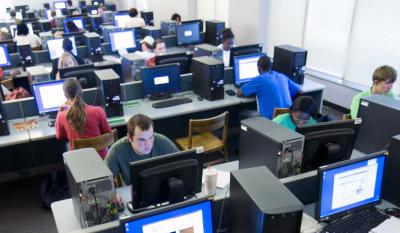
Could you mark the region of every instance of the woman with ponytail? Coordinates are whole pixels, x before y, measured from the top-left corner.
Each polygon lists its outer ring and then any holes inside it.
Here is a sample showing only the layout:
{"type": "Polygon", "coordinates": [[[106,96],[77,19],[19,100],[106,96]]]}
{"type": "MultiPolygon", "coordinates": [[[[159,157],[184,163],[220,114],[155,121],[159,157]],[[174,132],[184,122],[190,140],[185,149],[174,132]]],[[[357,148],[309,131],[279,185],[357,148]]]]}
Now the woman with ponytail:
{"type": "MultiPolygon", "coordinates": [[[[71,151],[74,149],[72,143],[74,139],[89,138],[98,136],[112,131],[109,125],[104,111],[101,107],[95,106],[87,105],[82,98],[82,89],[78,81],[74,78],[70,78],[65,80],[63,87],[64,93],[67,99],[65,106],[61,107],[56,120],[56,135],[57,139],[69,139],[71,151]]],[[[99,152],[100,156],[104,159],[107,153],[106,149],[99,152]]]]}

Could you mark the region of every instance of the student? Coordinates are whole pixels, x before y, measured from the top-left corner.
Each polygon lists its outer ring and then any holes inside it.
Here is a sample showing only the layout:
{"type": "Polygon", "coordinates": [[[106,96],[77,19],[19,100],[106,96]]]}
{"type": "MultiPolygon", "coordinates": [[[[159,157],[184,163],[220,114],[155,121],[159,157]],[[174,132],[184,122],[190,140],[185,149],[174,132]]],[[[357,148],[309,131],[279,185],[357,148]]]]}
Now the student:
{"type": "Polygon", "coordinates": [[[357,118],[360,101],[362,97],[366,97],[372,95],[383,95],[393,97],[393,93],[391,91],[393,84],[396,80],[397,76],[397,72],[393,67],[386,65],[377,68],[374,72],[372,77],[372,81],[373,81],[372,85],[369,89],[358,94],[352,99],[351,110],[351,118],[353,119],[357,118]]]}
{"type": "Polygon", "coordinates": [[[171,17],[171,20],[176,21],[177,24],[181,24],[181,17],[178,13],[174,13],[171,17]]]}
{"type": "Polygon", "coordinates": [[[306,96],[301,96],[297,98],[289,109],[289,113],[279,115],[274,118],[273,121],[294,131],[295,131],[297,126],[317,123],[313,117],[315,114],[316,106],[315,102],[312,97],[306,96]]]}
{"type": "Polygon", "coordinates": [[[258,71],[260,75],[248,82],[237,91],[237,96],[241,97],[248,96],[255,93],[258,101],[260,115],[270,119],[271,120],[274,108],[289,108],[292,104],[292,100],[291,98],[300,92],[300,86],[293,82],[289,78],[282,74],[275,71],[271,71],[271,62],[269,56],[263,56],[259,58],[257,63],[258,71]]]}
{"type": "Polygon", "coordinates": [[[10,19],[11,23],[13,21],[16,23],[14,24],[18,24],[22,23],[22,20],[17,18],[16,17],[16,12],[13,8],[12,11],[11,9],[9,13],[10,15],[10,19]]]}
{"type": "MultiPolygon", "coordinates": [[[[99,136],[112,131],[109,125],[103,108],[96,106],[87,105],[82,98],[82,89],[78,81],[72,77],[65,80],[63,87],[64,93],[67,99],[66,105],[61,107],[57,115],[55,127],[56,127],[56,137],[58,140],[65,139],[69,139],[71,151],[74,149],[73,144],[73,139],[90,138],[99,136]]],[[[107,150],[99,151],[99,155],[104,159],[107,153],[107,150]]]]}
{"type": "Polygon", "coordinates": [[[142,51],[137,51],[134,53],[140,56],[146,60],[147,63],[147,60],[155,56],[154,52],[153,51],[154,40],[153,37],[149,36],[147,36],[142,40],[140,41],[141,45],[142,51]]]}
{"type": "Polygon", "coordinates": [[[178,152],[178,150],[174,143],[165,136],[154,132],[154,125],[152,121],[147,115],[137,114],[129,119],[127,126],[127,136],[117,141],[110,149],[105,160],[106,165],[109,167],[114,176],[121,175],[122,180],[125,185],[131,184],[129,166],[130,163],[136,161],[146,159],[176,152],[178,152]]]}
{"type": "Polygon", "coordinates": [[[138,12],[136,8],[131,8],[129,11],[129,17],[130,15],[129,21],[128,19],[124,27],[124,28],[128,28],[141,27],[145,26],[145,22],[143,18],[139,17],[138,16],[138,12]]]}
{"type": "Polygon", "coordinates": [[[50,21],[51,28],[55,28],[57,27],[59,23],[57,17],[56,11],[54,10],[52,10],[50,14],[51,14],[52,19],[50,21]]]}
{"type": "MultiPolygon", "coordinates": [[[[67,57],[69,56],[64,54],[67,53],[71,56],[73,57],[77,64],[78,65],[83,65],[84,63],[84,61],[79,57],[74,55],[72,52],[73,47],[72,42],[69,38],[64,38],[63,41],[63,45],[62,45],[64,52],[63,61],[60,63],[59,61],[62,56],[62,55],[58,58],[53,61],[52,71],[50,74],[51,79],[54,80],[56,79],[59,69],[60,68],[68,67],[65,65],[72,64],[70,60],[74,60],[67,57]]],[[[70,67],[72,66],[67,66],[70,67]]]]}
{"type": "Polygon", "coordinates": [[[9,34],[9,32],[7,28],[6,27],[2,27],[1,29],[0,27],[0,41],[10,40],[8,39],[10,39],[9,34]]]}
{"type": "Polygon", "coordinates": [[[166,47],[165,43],[163,39],[157,39],[154,44],[154,51],[155,55],[147,60],[146,65],[147,66],[154,66],[155,64],[155,56],[161,56],[167,53],[166,48],[166,47]]]}
{"type": "Polygon", "coordinates": [[[231,29],[229,28],[225,28],[222,33],[222,44],[218,45],[218,48],[221,48],[223,51],[223,60],[225,68],[230,66],[230,51],[232,47],[235,47],[234,41],[235,39],[235,37],[231,29]]]}
{"type": "Polygon", "coordinates": [[[37,49],[41,47],[42,40],[36,35],[34,33],[30,33],[29,30],[28,26],[24,23],[21,23],[17,25],[17,34],[14,39],[14,42],[16,42],[17,46],[20,45],[30,44],[32,49],[37,49]]]}
{"type": "Polygon", "coordinates": [[[72,8],[73,6],[72,0],[67,0],[67,6],[68,8],[72,8]]]}

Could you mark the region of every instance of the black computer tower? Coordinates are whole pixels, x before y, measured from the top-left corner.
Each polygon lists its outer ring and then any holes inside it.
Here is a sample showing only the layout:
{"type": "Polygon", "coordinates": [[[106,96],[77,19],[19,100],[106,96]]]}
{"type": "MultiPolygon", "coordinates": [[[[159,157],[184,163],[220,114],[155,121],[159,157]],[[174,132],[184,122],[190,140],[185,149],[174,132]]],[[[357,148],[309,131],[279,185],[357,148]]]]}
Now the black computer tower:
{"type": "Polygon", "coordinates": [[[385,170],[384,184],[383,187],[383,198],[396,206],[400,206],[400,185],[398,185],[398,179],[400,175],[400,135],[392,137],[388,151],[389,153],[385,170]]]}
{"type": "Polygon", "coordinates": [[[207,57],[206,56],[202,57],[192,58],[192,68],[193,78],[192,85],[194,93],[206,99],[211,101],[225,98],[224,97],[224,66],[223,61],[216,59],[212,57],[207,57]]]}
{"type": "Polygon", "coordinates": [[[153,11],[140,11],[141,16],[144,20],[146,25],[149,26],[154,26],[154,18],[153,11]]]}
{"type": "Polygon", "coordinates": [[[164,36],[176,35],[176,21],[172,20],[162,20],[161,23],[161,35],[164,36]]]}
{"type": "Polygon", "coordinates": [[[296,233],[300,232],[303,210],[304,206],[266,167],[253,167],[255,168],[242,169],[231,172],[230,181],[230,195],[229,202],[230,226],[228,232],[233,233],[296,233]]]}
{"type": "Polygon", "coordinates": [[[361,98],[357,117],[362,119],[362,121],[357,137],[354,148],[363,153],[368,154],[380,151],[388,148],[391,138],[396,135],[400,134],[400,112],[400,101],[393,98],[381,95],[374,95],[361,98]]]}
{"type": "Polygon", "coordinates": [[[123,116],[123,108],[121,98],[120,77],[116,74],[114,70],[110,69],[106,69],[102,70],[96,70],[95,73],[99,90],[99,103],[104,106],[106,114],[108,118],[112,117],[123,116]]]}
{"type": "Polygon", "coordinates": [[[17,45],[18,51],[20,55],[21,67],[22,65],[24,72],[26,69],[26,67],[34,66],[35,64],[33,58],[32,49],[29,43],[25,45],[17,45]]]}
{"type": "Polygon", "coordinates": [[[95,32],[91,32],[89,33],[85,33],[84,35],[86,39],[86,45],[88,53],[88,58],[93,62],[102,61],[103,59],[103,53],[101,44],[101,40],[100,36],[96,33],[95,32]]]}
{"type": "Polygon", "coordinates": [[[273,66],[273,70],[277,71],[286,75],[295,82],[299,84],[303,84],[304,80],[304,68],[306,64],[307,54],[307,50],[293,46],[289,45],[281,45],[279,46],[275,46],[274,49],[273,66]]]}
{"type": "Polygon", "coordinates": [[[160,39],[161,37],[161,29],[157,27],[151,26],[144,26],[146,27],[142,27],[141,31],[142,29],[143,39],[146,36],[150,36],[154,38],[156,41],[156,39],[160,39]]]}
{"type": "Polygon", "coordinates": [[[225,28],[225,23],[224,21],[214,20],[207,20],[206,23],[205,42],[209,44],[217,46],[222,43],[222,32],[225,28]]]}
{"type": "Polygon", "coordinates": [[[6,119],[5,112],[2,105],[3,93],[1,86],[0,87],[0,136],[10,135],[8,134],[10,134],[8,126],[8,123],[6,119]]]}

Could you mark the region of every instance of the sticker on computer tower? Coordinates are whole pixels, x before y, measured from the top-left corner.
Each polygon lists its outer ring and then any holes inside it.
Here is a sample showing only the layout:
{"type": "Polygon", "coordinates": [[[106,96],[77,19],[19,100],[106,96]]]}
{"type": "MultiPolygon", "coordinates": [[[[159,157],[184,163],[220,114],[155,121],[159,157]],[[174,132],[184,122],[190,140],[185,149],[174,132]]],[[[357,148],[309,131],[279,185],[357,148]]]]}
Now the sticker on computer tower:
{"type": "Polygon", "coordinates": [[[243,125],[241,125],[241,128],[242,130],[247,132],[247,126],[243,125]]]}
{"type": "Polygon", "coordinates": [[[369,105],[369,102],[365,101],[361,101],[361,103],[360,104],[366,107],[370,106],[369,105]]]}
{"type": "Polygon", "coordinates": [[[197,154],[205,152],[204,151],[204,147],[202,146],[200,147],[196,147],[196,152],[197,154]]]}
{"type": "Polygon", "coordinates": [[[356,118],[354,124],[356,124],[357,125],[362,123],[362,118],[356,118]]]}

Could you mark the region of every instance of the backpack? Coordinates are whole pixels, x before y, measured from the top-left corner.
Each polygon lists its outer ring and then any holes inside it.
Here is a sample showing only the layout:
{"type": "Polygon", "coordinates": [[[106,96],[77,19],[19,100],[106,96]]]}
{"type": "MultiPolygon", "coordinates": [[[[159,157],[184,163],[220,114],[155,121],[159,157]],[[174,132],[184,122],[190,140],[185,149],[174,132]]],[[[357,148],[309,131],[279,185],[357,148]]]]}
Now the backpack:
{"type": "Polygon", "coordinates": [[[55,170],[57,171],[52,171],[48,178],[42,182],[40,189],[40,195],[43,206],[47,209],[50,209],[53,202],[63,200],[71,197],[70,196],[69,188],[67,180],[66,173],[64,170],[55,170]]]}
{"type": "Polygon", "coordinates": [[[5,100],[14,100],[24,98],[30,97],[30,95],[28,91],[22,87],[18,87],[15,89],[10,93],[5,96],[5,100]]]}

